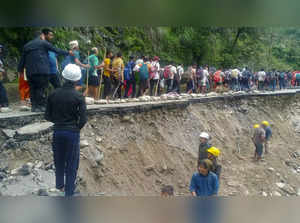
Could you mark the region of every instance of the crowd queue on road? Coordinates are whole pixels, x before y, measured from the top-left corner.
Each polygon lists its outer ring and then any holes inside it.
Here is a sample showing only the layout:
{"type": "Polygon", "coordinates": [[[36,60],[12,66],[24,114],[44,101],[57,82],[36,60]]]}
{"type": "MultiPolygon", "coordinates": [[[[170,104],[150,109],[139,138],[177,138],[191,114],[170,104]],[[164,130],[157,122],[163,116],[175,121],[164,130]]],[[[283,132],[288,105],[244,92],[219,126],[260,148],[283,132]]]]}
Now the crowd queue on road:
{"type": "MultiPolygon", "coordinates": [[[[110,51],[100,52],[96,46],[91,48],[85,60],[80,55],[80,47],[77,39],[69,42],[68,51],[62,50],[53,46],[51,42],[55,33],[49,29],[43,29],[41,33],[33,40],[27,43],[24,47],[18,68],[19,78],[19,90],[22,103],[31,107],[31,112],[45,112],[45,119],[54,123],[53,146],[53,153],[56,172],[56,189],[62,192],[67,196],[74,196],[75,182],[79,164],[80,150],[79,146],[80,138],[80,131],[87,121],[85,96],[110,100],[125,98],[133,98],[145,95],[156,96],[163,94],[200,93],[204,94],[222,88],[231,91],[249,91],[253,90],[270,91],[300,86],[300,72],[269,70],[260,69],[257,73],[248,68],[218,69],[206,65],[202,66],[195,64],[184,70],[184,65],[172,62],[165,66],[161,66],[159,57],[144,56],[140,57],[130,56],[128,61],[124,60],[121,52],[114,53],[110,51]],[[61,54],[64,58],[60,64],[57,58],[61,54]],[[99,54],[103,55],[103,61],[99,61],[99,54]],[[49,83],[53,90],[49,91],[49,83]]],[[[199,149],[197,165],[197,172],[191,177],[190,191],[193,196],[213,196],[218,194],[220,176],[222,167],[218,163],[218,157],[221,153],[219,149],[210,144],[211,137],[208,133],[202,132],[199,137],[199,149]]],[[[272,134],[269,122],[265,121],[260,124],[254,126],[254,134],[252,139],[255,146],[255,154],[254,158],[257,162],[262,159],[263,150],[269,153],[269,142],[272,134]]],[[[0,103],[2,108],[8,108],[8,103],[6,91],[0,80],[0,103]]],[[[162,189],[162,196],[173,196],[174,188],[169,185],[162,189]]],[[[5,73],[5,68],[0,57],[0,74],[5,73]]],[[[0,45],[0,54],[3,46],[0,45]]]]}

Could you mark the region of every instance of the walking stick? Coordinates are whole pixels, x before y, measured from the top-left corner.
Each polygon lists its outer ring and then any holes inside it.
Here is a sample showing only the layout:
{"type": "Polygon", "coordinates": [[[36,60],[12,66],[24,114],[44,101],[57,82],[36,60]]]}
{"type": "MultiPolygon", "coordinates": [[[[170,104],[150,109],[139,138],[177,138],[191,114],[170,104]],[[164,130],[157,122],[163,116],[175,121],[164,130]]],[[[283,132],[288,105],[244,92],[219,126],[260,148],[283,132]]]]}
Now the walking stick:
{"type": "Polygon", "coordinates": [[[122,85],[120,81],[119,82],[118,87],[116,88],[112,97],[114,100],[115,96],[115,95],[120,87],[122,85]]]}
{"type": "MultiPolygon", "coordinates": [[[[102,98],[101,97],[101,88],[104,72],[104,67],[101,71],[100,83],[98,88],[98,92],[97,96],[99,96],[98,99],[102,98]]],[[[103,62],[105,59],[106,53],[106,49],[104,46],[103,62]]]]}
{"type": "MultiPolygon", "coordinates": [[[[89,82],[89,68],[87,68],[86,76],[87,74],[86,81],[86,89],[84,93],[84,96],[88,96],[88,92],[89,82]]],[[[90,51],[88,51],[87,65],[88,64],[89,66],[89,57],[90,51]]]]}
{"type": "Polygon", "coordinates": [[[160,80],[159,78],[156,85],[155,94],[156,97],[157,95],[158,87],[160,80]]]}

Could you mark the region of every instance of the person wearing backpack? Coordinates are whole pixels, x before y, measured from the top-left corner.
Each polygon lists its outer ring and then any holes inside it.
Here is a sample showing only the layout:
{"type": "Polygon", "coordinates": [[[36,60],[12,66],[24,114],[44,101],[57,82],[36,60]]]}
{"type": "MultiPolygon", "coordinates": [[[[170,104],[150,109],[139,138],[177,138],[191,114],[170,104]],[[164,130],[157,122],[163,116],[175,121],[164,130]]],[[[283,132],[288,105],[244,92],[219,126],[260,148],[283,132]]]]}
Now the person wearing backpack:
{"type": "Polygon", "coordinates": [[[158,89],[158,83],[160,78],[159,73],[160,67],[159,60],[160,60],[158,56],[155,56],[153,59],[153,60],[150,65],[150,70],[149,74],[150,82],[150,96],[153,96],[153,88],[155,92],[157,87],[158,89]]]}
{"type": "Polygon", "coordinates": [[[218,88],[216,87],[219,86],[223,83],[221,74],[222,70],[218,70],[214,73],[213,77],[214,83],[214,89],[218,88]]]}
{"type": "Polygon", "coordinates": [[[189,94],[193,93],[194,89],[195,91],[195,86],[194,82],[195,84],[196,69],[196,65],[191,66],[189,67],[187,72],[188,74],[188,79],[186,92],[189,94]]]}
{"type": "Polygon", "coordinates": [[[258,73],[257,76],[258,74],[258,90],[264,90],[264,84],[266,76],[266,74],[264,70],[265,69],[261,69],[258,73]]]}
{"type": "Polygon", "coordinates": [[[208,68],[207,66],[202,70],[202,74],[200,82],[200,93],[204,94],[207,93],[207,85],[209,81],[209,75],[208,68]]]}
{"type": "Polygon", "coordinates": [[[291,88],[292,76],[293,76],[291,70],[289,70],[287,74],[287,87],[290,88],[291,88]]]}
{"type": "Polygon", "coordinates": [[[273,70],[269,72],[269,89],[273,91],[275,91],[276,87],[276,82],[275,69],[273,69],[273,70]]]}
{"type": "Polygon", "coordinates": [[[234,69],[231,71],[231,75],[232,89],[233,91],[237,91],[238,89],[238,81],[239,71],[236,67],[236,69],[234,69]]]}
{"type": "Polygon", "coordinates": [[[168,65],[164,67],[164,71],[163,75],[167,88],[167,93],[171,92],[170,91],[171,85],[173,82],[171,80],[171,65],[168,65]]]}
{"type": "Polygon", "coordinates": [[[249,91],[250,89],[249,85],[249,81],[251,74],[248,68],[246,66],[242,72],[242,81],[241,90],[244,91],[249,91]]]}
{"type": "Polygon", "coordinates": [[[131,56],[129,57],[129,61],[125,67],[124,72],[124,78],[126,82],[126,85],[124,98],[128,98],[129,91],[130,87],[132,88],[131,97],[134,98],[136,93],[136,82],[134,74],[134,70],[133,72],[135,65],[134,58],[135,57],[131,56]]]}
{"type": "Polygon", "coordinates": [[[279,75],[279,88],[280,90],[285,89],[285,76],[286,76],[284,71],[281,71],[279,75]]]}
{"type": "Polygon", "coordinates": [[[178,92],[178,88],[180,88],[178,80],[179,79],[177,71],[177,69],[174,62],[171,65],[171,77],[170,75],[171,81],[171,87],[170,92],[178,92]]]}
{"type": "Polygon", "coordinates": [[[180,88],[181,84],[182,74],[183,76],[184,72],[183,64],[180,64],[177,68],[177,74],[178,80],[177,78],[178,86],[177,93],[180,94],[181,92],[180,88]]]}
{"type": "Polygon", "coordinates": [[[139,73],[139,88],[138,92],[137,97],[143,96],[147,87],[148,77],[149,79],[149,74],[148,65],[146,64],[146,60],[148,60],[144,57],[143,56],[143,60],[138,71],[139,73]]]}
{"type": "Polygon", "coordinates": [[[296,79],[295,82],[295,86],[300,86],[300,73],[296,73],[295,75],[296,79]]]}

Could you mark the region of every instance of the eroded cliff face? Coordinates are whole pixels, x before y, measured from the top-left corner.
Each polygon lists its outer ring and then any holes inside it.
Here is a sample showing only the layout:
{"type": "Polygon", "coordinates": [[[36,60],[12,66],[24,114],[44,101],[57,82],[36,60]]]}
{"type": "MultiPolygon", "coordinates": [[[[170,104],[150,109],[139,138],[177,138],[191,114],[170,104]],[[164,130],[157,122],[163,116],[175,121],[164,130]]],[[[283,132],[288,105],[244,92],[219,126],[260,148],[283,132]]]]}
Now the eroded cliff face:
{"type": "MultiPolygon", "coordinates": [[[[300,106],[299,101],[300,95],[289,96],[252,97],[245,99],[226,98],[212,102],[186,104],[172,108],[161,108],[153,110],[131,112],[122,114],[106,114],[94,112],[89,117],[89,122],[81,133],[82,143],[79,176],[79,186],[82,193],[114,195],[159,195],[162,185],[169,184],[174,185],[176,194],[181,195],[188,195],[189,183],[192,175],[196,170],[197,154],[199,142],[198,136],[202,130],[210,133],[212,137],[211,143],[222,150],[219,161],[223,168],[220,181],[220,195],[268,195],[272,196],[287,195],[297,195],[300,184],[300,153],[299,149],[300,133],[300,106]],[[251,139],[254,124],[259,123],[264,120],[270,121],[273,132],[273,137],[271,143],[271,154],[264,156],[265,161],[257,163],[253,162],[254,146],[251,139]]],[[[51,143],[51,132],[47,131],[35,137],[12,139],[2,136],[1,163],[2,168],[13,169],[28,162],[43,161],[43,165],[32,169],[36,171],[45,170],[51,175],[41,174],[46,179],[53,178],[51,143]]],[[[8,194],[9,189],[3,189],[3,185],[18,184],[24,177],[18,175],[15,179],[2,181],[0,191],[4,194],[8,194]]],[[[6,173],[4,179],[10,175],[6,173]]],[[[50,186],[45,183],[45,187],[50,186]]]]}

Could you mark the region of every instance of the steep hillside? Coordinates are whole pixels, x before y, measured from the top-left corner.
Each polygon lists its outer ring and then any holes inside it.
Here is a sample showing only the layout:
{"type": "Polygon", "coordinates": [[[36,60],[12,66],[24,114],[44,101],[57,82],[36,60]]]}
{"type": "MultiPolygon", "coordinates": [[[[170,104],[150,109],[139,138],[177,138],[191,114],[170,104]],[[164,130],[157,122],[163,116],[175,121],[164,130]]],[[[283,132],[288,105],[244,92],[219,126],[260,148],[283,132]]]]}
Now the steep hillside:
{"type": "MultiPolygon", "coordinates": [[[[88,142],[81,150],[81,160],[79,173],[80,179],[79,183],[82,193],[114,195],[158,195],[163,184],[173,184],[177,195],[189,195],[188,188],[191,176],[196,169],[196,161],[199,142],[198,134],[202,131],[208,131],[212,136],[212,144],[220,148],[222,153],[220,159],[223,169],[221,176],[220,195],[287,195],[285,196],[296,195],[300,186],[300,154],[299,147],[300,111],[299,96],[269,96],[267,97],[256,97],[245,99],[228,99],[205,103],[195,103],[188,106],[179,106],[174,109],[167,109],[163,108],[144,112],[135,112],[124,114],[94,114],[89,117],[89,121],[82,133],[83,144],[88,142]],[[273,131],[273,138],[271,144],[271,154],[266,156],[264,161],[257,163],[252,160],[254,149],[251,139],[253,124],[258,123],[263,120],[268,120],[271,124],[273,131]]],[[[10,144],[2,138],[2,143],[1,162],[3,168],[7,164],[12,169],[30,161],[42,160],[47,168],[51,162],[51,134],[47,133],[37,139],[32,139],[10,144]]],[[[2,187],[2,193],[6,193],[2,187]]]]}

